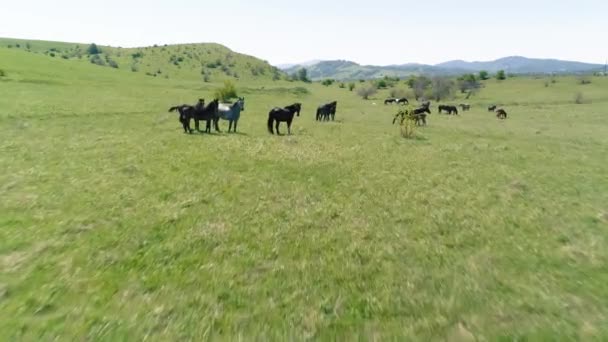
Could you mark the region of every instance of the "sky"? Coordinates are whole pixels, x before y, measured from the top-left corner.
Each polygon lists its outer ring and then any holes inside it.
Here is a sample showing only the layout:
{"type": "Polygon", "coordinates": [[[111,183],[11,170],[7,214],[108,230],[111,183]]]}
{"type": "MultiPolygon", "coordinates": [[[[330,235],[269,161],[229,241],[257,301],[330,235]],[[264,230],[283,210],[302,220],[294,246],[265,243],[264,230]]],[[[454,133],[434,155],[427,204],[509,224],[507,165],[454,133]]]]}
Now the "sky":
{"type": "Polygon", "coordinates": [[[88,0],[0,0],[0,37],[49,40],[131,47],[167,44],[213,42],[222,44],[235,51],[259,57],[273,64],[296,63],[312,60],[349,60],[364,64],[382,65],[412,63],[434,64],[455,59],[484,61],[515,55],[537,58],[554,58],[604,64],[608,56],[608,0],[484,0],[428,0],[424,1],[384,0],[306,0],[302,1],[276,0],[176,0],[168,1],[146,0],[88,0]]]}

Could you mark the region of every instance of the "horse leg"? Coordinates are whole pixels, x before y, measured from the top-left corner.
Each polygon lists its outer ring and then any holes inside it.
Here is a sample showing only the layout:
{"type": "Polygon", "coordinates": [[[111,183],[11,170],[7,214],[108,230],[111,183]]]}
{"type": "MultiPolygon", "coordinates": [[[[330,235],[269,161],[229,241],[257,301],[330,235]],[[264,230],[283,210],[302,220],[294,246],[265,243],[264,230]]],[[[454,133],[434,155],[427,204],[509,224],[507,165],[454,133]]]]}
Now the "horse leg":
{"type": "Polygon", "coordinates": [[[195,120],[195,128],[197,132],[200,132],[199,123],[199,121],[196,117],[195,120]]]}
{"type": "Polygon", "coordinates": [[[287,122],[288,130],[288,135],[291,135],[291,132],[290,127],[292,123],[291,119],[290,121],[287,122]]]}
{"type": "Polygon", "coordinates": [[[277,135],[281,135],[279,131],[280,120],[279,122],[277,119],[276,124],[276,128],[275,126],[277,134],[277,135]]]}
{"type": "Polygon", "coordinates": [[[234,121],[234,123],[233,132],[236,133],[237,131],[237,129],[238,119],[234,121]]]}

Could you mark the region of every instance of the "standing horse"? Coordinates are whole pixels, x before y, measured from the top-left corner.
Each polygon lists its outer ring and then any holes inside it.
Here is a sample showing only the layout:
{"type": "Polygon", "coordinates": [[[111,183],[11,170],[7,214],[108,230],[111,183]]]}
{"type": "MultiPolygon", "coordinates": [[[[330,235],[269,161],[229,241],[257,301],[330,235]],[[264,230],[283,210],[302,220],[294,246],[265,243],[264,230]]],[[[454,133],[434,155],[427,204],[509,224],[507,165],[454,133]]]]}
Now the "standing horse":
{"type": "Polygon", "coordinates": [[[459,104],[459,105],[464,113],[464,111],[469,111],[471,107],[469,104],[459,104]]]}
{"type": "Polygon", "coordinates": [[[211,133],[211,122],[213,121],[215,125],[216,132],[220,132],[218,122],[219,118],[218,113],[219,99],[215,99],[206,106],[204,105],[204,101],[199,101],[196,106],[190,108],[191,116],[195,121],[195,129],[200,132],[199,125],[199,121],[206,121],[206,133],[211,133]]]}
{"type": "Polygon", "coordinates": [[[396,103],[398,102],[398,99],[394,98],[389,98],[384,101],[385,106],[386,105],[396,103]]]}
{"type": "Polygon", "coordinates": [[[316,116],[316,120],[319,121],[329,121],[331,115],[332,122],[333,120],[334,122],[336,111],[337,105],[337,101],[333,102],[319,106],[317,110],[316,116]]]}
{"type": "Polygon", "coordinates": [[[458,115],[458,111],[456,106],[440,105],[439,107],[438,105],[439,112],[441,115],[442,111],[446,111],[448,115],[450,115],[454,114],[458,115]]]}
{"type": "Polygon", "coordinates": [[[239,98],[237,102],[230,106],[229,107],[221,105],[218,110],[219,118],[229,121],[229,127],[228,134],[231,130],[234,123],[234,132],[236,133],[238,121],[240,117],[241,111],[245,110],[245,98],[239,98]]]}
{"type": "Polygon", "coordinates": [[[430,108],[425,106],[412,110],[411,117],[412,115],[416,122],[417,123],[415,124],[420,126],[421,121],[425,127],[427,125],[426,118],[427,114],[431,114],[430,108]]]}
{"type": "Polygon", "coordinates": [[[279,128],[280,122],[286,122],[288,127],[288,134],[291,135],[290,127],[293,120],[295,114],[300,115],[301,107],[301,103],[295,103],[295,104],[282,108],[274,107],[269,113],[268,121],[267,123],[268,129],[271,134],[274,134],[273,127],[273,122],[277,121],[276,122],[276,131],[278,135],[280,135],[279,128]]]}
{"type": "Polygon", "coordinates": [[[397,104],[409,104],[409,100],[408,102],[407,98],[399,98],[397,99],[396,100],[397,104]]]}
{"type": "MultiPolygon", "coordinates": [[[[179,119],[180,123],[182,123],[185,133],[192,133],[192,129],[190,127],[190,122],[193,117],[194,106],[184,104],[178,106],[172,107],[168,110],[171,112],[178,111],[180,115],[179,119]]],[[[204,104],[204,99],[199,99],[199,103],[204,104]]]]}
{"type": "Polygon", "coordinates": [[[497,106],[496,105],[492,105],[488,107],[488,111],[491,112],[495,111],[497,108],[497,106]]]}

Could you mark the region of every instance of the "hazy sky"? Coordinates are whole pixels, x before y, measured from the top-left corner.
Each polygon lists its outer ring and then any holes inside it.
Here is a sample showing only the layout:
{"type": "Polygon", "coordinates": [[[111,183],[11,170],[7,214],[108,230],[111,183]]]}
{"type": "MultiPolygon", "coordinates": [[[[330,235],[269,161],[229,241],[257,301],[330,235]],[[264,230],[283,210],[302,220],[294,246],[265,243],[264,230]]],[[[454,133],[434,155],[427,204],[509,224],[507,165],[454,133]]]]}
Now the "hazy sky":
{"type": "Polygon", "coordinates": [[[488,60],[511,55],[554,58],[604,63],[608,55],[608,0],[458,0],[428,0],[424,1],[382,0],[352,1],[312,0],[297,1],[279,0],[179,0],[167,1],[145,0],[48,0],[32,1],[1,0],[0,37],[9,37],[78,42],[128,47],[161,44],[204,42],[218,42],[236,51],[256,56],[274,63],[302,62],[313,59],[345,59],[367,64],[437,63],[453,59],[488,60]]]}

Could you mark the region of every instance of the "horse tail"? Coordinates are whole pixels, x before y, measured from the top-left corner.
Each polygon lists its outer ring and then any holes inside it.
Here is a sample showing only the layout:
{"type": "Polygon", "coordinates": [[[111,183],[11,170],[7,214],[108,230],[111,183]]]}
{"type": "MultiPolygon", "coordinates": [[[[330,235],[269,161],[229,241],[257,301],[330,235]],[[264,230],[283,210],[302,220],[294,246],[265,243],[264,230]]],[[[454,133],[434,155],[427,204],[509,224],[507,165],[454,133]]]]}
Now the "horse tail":
{"type": "Polygon", "coordinates": [[[174,106],[176,107],[171,107],[168,112],[174,112],[178,110],[179,110],[180,107],[178,106],[174,106]]]}
{"type": "Polygon", "coordinates": [[[272,114],[272,110],[269,114],[269,116],[267,124],[268,129],[269,133],[274,134],[272,125],[274,120],[272,114]]]}

